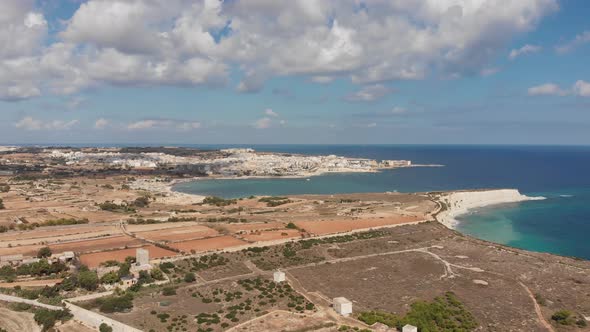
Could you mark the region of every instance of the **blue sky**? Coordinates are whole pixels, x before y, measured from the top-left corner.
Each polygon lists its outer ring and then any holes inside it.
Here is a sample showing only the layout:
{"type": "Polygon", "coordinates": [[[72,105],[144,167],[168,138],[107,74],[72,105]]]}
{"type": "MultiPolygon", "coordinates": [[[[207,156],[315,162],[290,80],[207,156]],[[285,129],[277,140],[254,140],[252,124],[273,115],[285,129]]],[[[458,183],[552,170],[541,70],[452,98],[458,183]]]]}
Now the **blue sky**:
{"type": "Polygon", "coordinates": [[[0,144],[37,143],[106,143],[195,144],[226,143],[467,144],[590,144],[590,20],[590,7],[585,0],[521,0],[507,4],[482,0],[363,1],[359,0],[325,1],[302,0],[285,3],[267,0],[238,1],[138,0],[4,0],[0,19],[0,144]]]}

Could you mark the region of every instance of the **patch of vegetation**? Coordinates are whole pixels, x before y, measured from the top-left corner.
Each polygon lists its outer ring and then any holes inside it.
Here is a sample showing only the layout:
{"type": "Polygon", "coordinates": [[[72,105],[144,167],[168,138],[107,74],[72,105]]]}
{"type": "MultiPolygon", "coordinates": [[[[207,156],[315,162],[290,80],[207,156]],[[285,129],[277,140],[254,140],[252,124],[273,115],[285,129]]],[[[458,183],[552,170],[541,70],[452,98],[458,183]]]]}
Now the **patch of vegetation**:
{"type": "Polygon", "coordinates": [[[207,218],[206,221],[209,222],[219,222],[238,223],[246,223],[248,219],[242,218],[223,217],[219,217],[217,218],[207,218]]]}
{"type": "Polygon", "coordinates": [[[133,308],[133,294],[130,292],[125,292],[124,294],[119,296],[115,295],[101,298],[95,300],[101,312],[108,313],[121,312],[125,312],[133,308]]]}
{"type": "Polygon", "coordinates": [[[304,248],[310,248],[316,245],[325,244],[342,243],[349,242],[357,240],[363,240],[381,237],[387,235],[384,231],[375,230],[374,231],[370,231],[339,236],[316,239],[303,240],[298,242],[304,248]]]}
{"type": "Polygon", "coordinates": [[[167,296],[171,296],[176,295],[176,289],[173,287],[164,287],[162,290],[162,295],[167,296]]]}
{"type": "Polygon", "coordinates": [[[73,317],[72,316],[68,309],[60,310],[52,310],[41,308],[35,309],[34,314],[34,319],[37,323],[42,329],[42,331],[47,331],[53,328],[58,320],[59,321],[64,322],[68,320],[73,317]]]}
{"type": "Polygon", "coordinates": [[[105,323],[102,323],[99,327],[99,332],[112,332],[113,330],[113,328],[105,323]]]}
{"type": "Polygon", "coordinates": [[[401,329],[405,324],[410,324],[418,327],[419,331],[438,332],[447,332],[472,331],[478,326],[472,314],[466,310],[464,306],[452,292],[448,292],[443,296],[435,298],[433,302],[419,301],[412,304],[410,310],[405,316],[401,317],[394,314],[379,311],[363,312],[359,314],[358,319],[369,325],[379,322],[391,327],[401,329]]]}
{"type": "Polygon", "coordinates": [[[93,271],[87,270],[83,270],[79,272],[77,279],[78,279],[78,283],[80,287],[90,291],[95,290],[97,289],[99,282],[98,275],[93,271]]]}
{"type": "Polygon", "coordinates": [[[230,205],[238,203],[236,199],[225,199],[218,197],[212,196],[208,196],[203,200],[202,204],[211,205],[221,207],[230,205]]]}
{"type": "Polygon", "coordinates": [[[51,256],[52,254],[52,252],[50,248],[48,247],[43,247],[39,249],[37,255],[38,258],[46,258],[51,256]]]}
{"type": "Polygon", "coordinates": [[[12,267],[7,265],[0,268],[0,278],[4,279],[8,282],[14,281],[14,280],[17,275],[22,276],[28,275],[35,276],[48,276],[53,274],[57,274],[68,270],[66,265],[60,262],[58,262],[51,264],[45,259],[41,259],[40,261],[28,264],[23,264],[19,265],[16,269],[12,267]]]}
{"type": "Polygon", "coordinates": [[[0,197],[0,210],[5,209],[5,207],[3,203],[3,201],[0,197]]]}
{"type": "Polygon", "coordinates": [[[188,273],[186,273],[184,277],[184,281],[188,283],[195,282],[196,280],[196,275],[194,273],[190,272],[188,273]]]}
{"type": "Polygon", "coordinates": [[[274,207],[282,205],[289,203],[292,203],[293,201],[286,197],[275,196],[273,197],[264,197],[259,199],[259,202],[264,202],[266,203],[268,207],[274,207]]]}
{"type": "Polygon", "coordinates": [[[133,207],[127,204],[128,203],[117,204],[111,201],[107,201],[99,204],[98,205],[101,210],[120,213],[135,213],[136,209],[133,207]]]}
{"type": "Polygon", "coordinates": [[[350,203],[357,202],[360,200],[356,199],[342,199],[341,198],[340,203],[350,203]]]}
{"type": "Polygon", "coordinates": [[[69,225],[88,224],[89,220],[86,218],[81,219],[69,218],[59,218],[61,219],[50,220],[45,222],[40,226],[56,226],[69,225]]]}
{"type": "Polygon", "coordinates": [[[9,187],[11,186],[5,183],[0,183],[0,192],[3,193],[9,192],[11,187],[9,187]]]}
{"type": "Polygon", "coordinates": [[[556,312],[551,316],[551,320],[558,324],[559,325],[564,325],[568,326],[572,325],[577,324],[579,320],[578,319],[577,321],[575,316],[571,311],[567,310],[560,310],[556,312]]]}
{"type": "Polygon", "coordinates": [[[149,197],[145,196],[140,197],[136,198],[132,204],[134,206],[138,208],[144,208],[149,206],[150,202],[150,201],[149,197]]]}

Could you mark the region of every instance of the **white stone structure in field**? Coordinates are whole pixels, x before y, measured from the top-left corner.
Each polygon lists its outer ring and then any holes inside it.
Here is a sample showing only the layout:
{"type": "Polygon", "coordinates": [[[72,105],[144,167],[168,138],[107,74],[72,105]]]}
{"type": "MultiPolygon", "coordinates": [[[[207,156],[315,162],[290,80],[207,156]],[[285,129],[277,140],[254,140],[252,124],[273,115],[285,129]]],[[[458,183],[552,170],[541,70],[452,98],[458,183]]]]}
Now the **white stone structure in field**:
{"type": "Polygon", "coordinates": [[[283,282],[286,280],[285,273],[281,271],[275,271],[273,274],[273,278],[274,282],[278,283],[283,282]]]}
{"type": "Polygon", "coordinates": [[[352,302],[349,300],[343,297],[338,297],[333,299],[333,306],[335,311],[339,314],[343,316],[349,316],[352,312],[352,302]]]}
{"type": "Polygon", "coordinates": [[[415,326],[408,324],[404,326],[403,325],[402,332],[418,332],[418,328],[415,326]]]}
{"type": "Polygon", "coordinates": [[[145,249],[140,248],[136,250],[136,264],[139,265],[145,265],[149,264],[149,251],[145,249]]]}

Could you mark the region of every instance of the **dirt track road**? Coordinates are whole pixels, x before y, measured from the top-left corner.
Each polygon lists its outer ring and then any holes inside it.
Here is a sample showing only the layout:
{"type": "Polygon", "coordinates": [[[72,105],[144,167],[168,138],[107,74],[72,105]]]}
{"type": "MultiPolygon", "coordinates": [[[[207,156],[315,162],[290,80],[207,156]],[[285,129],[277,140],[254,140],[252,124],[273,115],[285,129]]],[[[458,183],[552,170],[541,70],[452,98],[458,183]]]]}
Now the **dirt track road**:
{"type": "Polygon", "coordinates": [[[39,332],[40,330],[39,326],[36,323],[33,318],[33,314],[28,313],[24,312],[17,312],[4,308],[0,308],[0,326],[9,332],[21,332],[25,331],[29,332],[39,332]]]}

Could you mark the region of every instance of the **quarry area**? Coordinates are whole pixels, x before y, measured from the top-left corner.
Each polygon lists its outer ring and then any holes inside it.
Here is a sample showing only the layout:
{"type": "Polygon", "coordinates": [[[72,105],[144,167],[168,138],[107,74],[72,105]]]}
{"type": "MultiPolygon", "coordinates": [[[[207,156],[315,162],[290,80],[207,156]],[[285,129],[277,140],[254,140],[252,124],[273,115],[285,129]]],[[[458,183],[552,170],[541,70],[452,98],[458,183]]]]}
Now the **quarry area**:
{"type": "MultiPolygon", "coordinates": [[[[307,195],[283,197],[248,197],[233,199],[182,196],[163,190],[179,174],[145,174],[126,167],[92,171],[91,161],[111,164],[114,157],[103,151],[104,157],[75,157],[79,152],[59,152],[60,163],[47,167],[56,154],[52,152],[6,151],[0,159],[21,162],[21,171],[0,175],[0,331],[248,331],[503,331],[585,331],[590,317],[590,261],[520,250],[468,237],[440,223],[439,215],[448,216],[455,205],[466,204],[461,193],[451,202],[447,193],[307,195]],[[57,172],[63,162],[87,173],[83,175],[57,172]]],[[[207,151],[203,154],[250,154],[254,152],[207,151]]],[[[501,195],[521,198],[513,192],[493,192],[493,197],[501,195]]],[[[141,151],[149,154],[163,151],[141,151]]]]}

